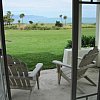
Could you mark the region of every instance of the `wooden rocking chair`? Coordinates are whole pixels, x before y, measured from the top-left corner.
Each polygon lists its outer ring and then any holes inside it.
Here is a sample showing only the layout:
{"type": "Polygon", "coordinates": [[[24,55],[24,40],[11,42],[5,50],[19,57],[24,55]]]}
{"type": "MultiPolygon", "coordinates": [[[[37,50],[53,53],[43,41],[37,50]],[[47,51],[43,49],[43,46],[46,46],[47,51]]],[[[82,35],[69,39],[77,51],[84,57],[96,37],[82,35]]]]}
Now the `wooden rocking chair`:
{"type": "Polygon", "coordinates": [[[9,74],[10,88],[13,89],[17,89],[30,90],[30,96],[33,89],[35,86],[36,82],[37,82],[38,90],[39,88],[39,81],[40,71],[42,68],[43,64],[42,63],[38,63],[35,68],[32,72],[28,72],[27,68],[25,63],[18,61],[20,60],[15,60],[11,57],[13,56],[7,55],[8,57],[7,58],[8,64],[9,74]],[[18,62],[15,62],[16,61],[18,62]]]}
{"type": "MultiPolygon", "coordinates": [[[[93,62],[97,55],[98,55],[98,51],[97,47],[94,47],[93,50],[90,50],[87,55],[86,53],[83,57],[84,58],[78,58],[80,61],[79,65],[77,69],[77,80],[82,79],[80,78],[85,78],[86,79],[95,86],[97,85],[89,78],[89,77],[85,75],[85,71],[86,72],[88,68],[96,66],[94,62],[93,62]]],[[[66,65],[60,61],[54,60],[53,63],[56,64],[57,68],[58,76],[58,84],[60,84],[61,76],[65,79],[70,83],[71,83],[71,72],[72,66],[70,65],[66,65]]],[[[76,88],[81,91],[83,94],[84,92],[80,89],[82,88],[78,87],[76,88]]]]}

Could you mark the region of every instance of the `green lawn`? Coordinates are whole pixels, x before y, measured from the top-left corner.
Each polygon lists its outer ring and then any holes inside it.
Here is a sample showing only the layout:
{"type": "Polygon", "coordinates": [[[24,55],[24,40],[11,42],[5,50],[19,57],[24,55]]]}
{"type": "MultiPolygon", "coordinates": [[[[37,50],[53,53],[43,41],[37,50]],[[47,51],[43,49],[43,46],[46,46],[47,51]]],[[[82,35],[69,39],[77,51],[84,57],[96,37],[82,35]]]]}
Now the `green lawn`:
{"type": "MultiPolygon", "coordinates": [[[[68,30],[6,30],[6,41],[7,53],[12,55],[17,58],[23,61],[27,64],[29,69],[31,70],[33,69],[35,64],[39,62],[45,63],[44,64],[44,69],[50,68],[54,68],[54,66],[51,61],[55,59],[62,60],[64,47],[66,46],[67,42],[67,40],[71,39],[71,29],[66,29],[68,30]]],[[[93,28],[83,28],[82,31],[83,34],[86,35],[94,35],[95,31],[95,29],[93,28]]]]}

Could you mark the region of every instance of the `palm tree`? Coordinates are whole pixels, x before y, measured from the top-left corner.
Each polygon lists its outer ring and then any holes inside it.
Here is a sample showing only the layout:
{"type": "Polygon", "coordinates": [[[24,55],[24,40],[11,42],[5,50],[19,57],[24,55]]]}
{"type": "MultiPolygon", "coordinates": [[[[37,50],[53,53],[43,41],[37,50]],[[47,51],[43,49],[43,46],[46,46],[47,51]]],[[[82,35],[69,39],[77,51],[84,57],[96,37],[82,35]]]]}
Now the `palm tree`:
{"type": "Polygon", "coordinates": [[[18,24],[20,28],[20,20],[18,20],[18,24]]]}
{"type": "Polygon", "coordinates": [[[59,15],[60,19],[61,19],[61,23],[63,23],[62,19],[62,15],[59,15]]]}
{"type": "Polygon", "coordinates": [[[67,16],[64,16],[63,19],[65,20],[65,24],[66,26],[66,22],[67,16]]]}
{"type": "Polygon", "coordinates": [[[18,24],[20,24],[20,20],[18,20],[18,24]]]}
{"type": "Polygon", "coordinates": [[[21,13],[19,17],[22,19],[22,25],[23,23],[23,19],[25,15],[24,14],[23,12],[22,15],[21,13]]]}
{"type": "Polygon", "coordinates": [[[7,11],[7,16],[6,14],[7,18],[7,24],[9,24],[10,25],[12,21],[13,23],[14,19],[12,18],[13,14],[10,12],[12,11],[7,11]]]}
{"type": "Polygon", "coordinates": [[[3,18],[4,24],[7,25],[7,15],[4,15],[3,18]]]}
{"type": "Polygon", "coordinates": [[[13,24],[14,20],[12,17],[10,21],[11,23],[12,24],[13,24]]]}
{"type": "Polygon", "coordinates": [[[10,18],[12,14],[11,15],[11,11],[7,11],[7,16],[10,18]]]}

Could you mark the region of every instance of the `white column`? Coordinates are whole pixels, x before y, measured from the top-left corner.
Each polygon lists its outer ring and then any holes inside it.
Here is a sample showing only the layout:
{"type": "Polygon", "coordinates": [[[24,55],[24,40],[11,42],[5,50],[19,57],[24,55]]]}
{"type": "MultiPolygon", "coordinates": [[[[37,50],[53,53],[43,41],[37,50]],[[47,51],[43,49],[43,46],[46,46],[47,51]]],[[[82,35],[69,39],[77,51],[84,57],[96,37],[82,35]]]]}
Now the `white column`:
{"type": "Polygon", "coordinates": [[[78,50],[81,50],[81,39],[82,35],[81,30],[82,26],[81,28],[82,22],[82,4],[80,4],[79,7],[79,28],[78,32],[79,30],[78,42],[78,50]]]}
{"type": "MultiPolygon", "coordinates": [[[[99,53],[97,60],[97,66],[100,66],[100,5],[98,3],[96,10],[96,30],[95,43],[97,47],[98,45],[99,53]]],[[[100,1],[100,0],[96,0],[99,1],[100,1]]]]}

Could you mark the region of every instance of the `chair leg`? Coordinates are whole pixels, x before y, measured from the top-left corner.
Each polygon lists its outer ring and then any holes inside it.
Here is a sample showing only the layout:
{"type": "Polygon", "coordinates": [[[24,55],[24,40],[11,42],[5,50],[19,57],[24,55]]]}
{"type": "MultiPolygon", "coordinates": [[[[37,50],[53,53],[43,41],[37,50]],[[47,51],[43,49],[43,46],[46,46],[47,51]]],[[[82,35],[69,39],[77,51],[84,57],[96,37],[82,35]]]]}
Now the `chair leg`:
{"type": "Polygon", "coordinates": [[[61,66],[60,65],[56,65],[57,69],[58,77],[58,83],[60,86],[61,74],[61,68],[60,70],[61,66]]]}
{"type": "Polygon", "coordinates": [[[31,100],[31,94],[32,90],[31,89],[29,95],[28,100],[31,100]]]}
{"type": "Polygon", "coordinates": [[[85,76],[83,77],[95,86],[97,86],[89,77],[85,76]]]}
{"type": "Polygon", "coordinates": [[[60,86],[61,77],[61,73],[59,71],[58,76],[58,83],[60,86]]]}
{"type": "Polygon", "coordinates": [[[37,84],[38,90],[39,88],[39,79],[38,75],[36,75],[37,84]]]}

